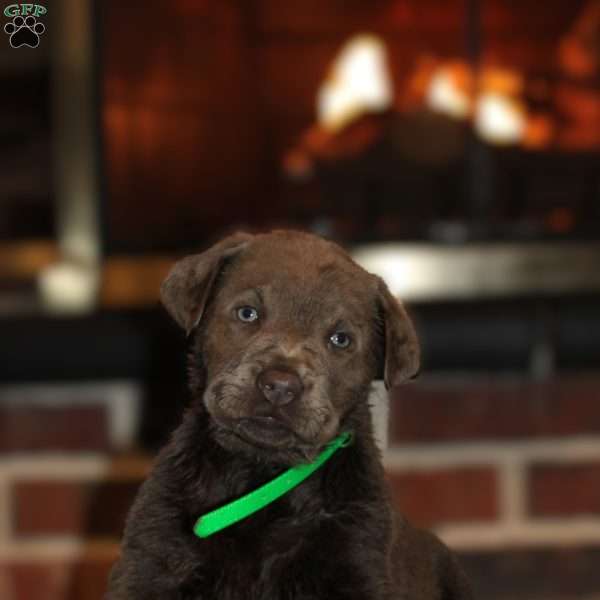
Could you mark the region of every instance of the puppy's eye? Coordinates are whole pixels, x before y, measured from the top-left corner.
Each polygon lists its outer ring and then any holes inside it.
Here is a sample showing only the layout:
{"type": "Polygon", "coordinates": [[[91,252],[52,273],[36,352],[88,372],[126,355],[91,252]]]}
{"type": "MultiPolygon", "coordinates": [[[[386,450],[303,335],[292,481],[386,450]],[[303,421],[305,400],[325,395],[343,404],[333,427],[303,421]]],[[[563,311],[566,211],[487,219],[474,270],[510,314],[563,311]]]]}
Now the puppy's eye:
{"type": "Polygon", "coordinates": [[[329,339],[334,346],[338,348],[346,348],[350,346],[351,340],[350,336],[344,332],[338,331],[331,335],[329,339]]]}
{"type": "Polygon", "coordinates": [[[254,308],[250,306],[244,306],[237,309],[237,316],[240,321],[248,323],[258,320],[259,314],[258,316],[258,311],[254,308]]]}

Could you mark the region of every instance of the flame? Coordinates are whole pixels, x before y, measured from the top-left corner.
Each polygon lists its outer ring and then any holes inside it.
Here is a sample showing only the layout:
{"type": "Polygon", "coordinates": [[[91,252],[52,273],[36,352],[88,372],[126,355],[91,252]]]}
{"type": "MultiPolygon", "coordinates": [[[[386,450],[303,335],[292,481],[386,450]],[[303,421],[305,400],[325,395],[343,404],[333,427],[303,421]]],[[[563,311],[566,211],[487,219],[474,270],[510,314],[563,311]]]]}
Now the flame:
{"type": "MultiPolygon", "coordinates": [[[[407,82],[404,98],[395,99],[388,62],[386,48],[381,38],[370,34],[361,34],[350,39],[339,53],[317,95],[318,128],[324,136],[334,135],[363,113],[378,112],[394,107],[401,112],[410,112],[424,103],[430,110],[458,120],[469,121],[479,136],[489,143],[502,145],[519,144],[532,148],[545,147],[554,136],[553,123],[544,115],[529,114],[524,102],[525,78],[518,70],[494,65],[486,65],[477,73],[464,59],[441,60],[431,55],[422,55],[407,82]]],[[[295,166],[302,171],[305,165],[299,164],[295,166]]]]}
{"type": "Polygon", "coordinates": [[[457,119],[467,119],[472,111],[472,100],[471,96],[472,80],[472,75],[469,69],[465,64],[453,63],[438,68],[432,75],[426,94],[425,100],[430,109],[457,119]]]}
{"type": "Polygon", "coordinates": [[[338,131],[361,114],[368,111],[381,111],[390,107],[393,101],[392,85],[388,69],[385,45],[379,38],[373,35],[361,34],[350,39],[337,56],[328,77],[318,92],[317,106],[318,120],[323,127],[331,131],[338,131]]]}
{"type": "Polygon", "coordinates": [[[503,145],[523,142],[527,126],[527,116],[524,106],[518,99],[522,93],[524,84],[522,76],[513,70],[490,67],[484,69],[476,78],[472,70],[465,62],[453,61],[439,66],[431,76],[425,99],[430,109],[456,119],[462,120],[472,118],[477,133],[488,142],[503,145]]]}
{"type": "Polygon", "coordinates": [[[506,95],[498,92],[486,92],[478,97],[475,114],[475,127],[480,136],[488,142],[501,145],[518,143],[524,138],[527,122],[525,110],[522,104],[506,95]]]}

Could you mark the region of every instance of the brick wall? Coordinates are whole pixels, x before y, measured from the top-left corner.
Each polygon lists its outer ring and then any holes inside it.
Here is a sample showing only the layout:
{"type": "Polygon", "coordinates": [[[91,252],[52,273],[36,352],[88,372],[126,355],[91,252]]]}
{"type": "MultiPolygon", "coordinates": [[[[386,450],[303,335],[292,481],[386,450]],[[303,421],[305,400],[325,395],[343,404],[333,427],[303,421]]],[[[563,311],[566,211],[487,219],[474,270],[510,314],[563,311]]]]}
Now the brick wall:
{"type": "Polygon", "coordinates": [[[0,388],[0,599],[5,600],[101,600],[105,591],[108,572],[117,555],[118,543],[126,513],[149,467],[150,457],[131,452],[137,427],[140,391],[134,383],[118,382],[108,384],[16,386],[0,388]]]}
{"type": "MultiPolygon", "coordinates": [[[[384,458],[389,478],[398,505],[414,523],[435,529],[456,550],[474,582],[478,598],[489,600],[563,600],[600,598],[600,376],[580,373],[541,383],[514,377],[430,376],[399,390],[390,403],[390,447],[384,458]]],[[[125,514],[150,465],[150,457],[131,451],[135,435],[139,390],[131,384],[0,388],[0,597],[4,600],[101,600],[108,571],[116,556],[125,514]]]]}
{"type": "Polygon", "coordinates": [[[588,373],[567,375],[543,382],[533,382],[520,377],[434,376],[400,389],[390,403],[390,448],[386,455],[386,466],[398,504],[414,522],[434,529],[458,551],[474,582],[478,598],[495,599],[559,600],[600,598],[600,470],[600,376],[588,373]]]}

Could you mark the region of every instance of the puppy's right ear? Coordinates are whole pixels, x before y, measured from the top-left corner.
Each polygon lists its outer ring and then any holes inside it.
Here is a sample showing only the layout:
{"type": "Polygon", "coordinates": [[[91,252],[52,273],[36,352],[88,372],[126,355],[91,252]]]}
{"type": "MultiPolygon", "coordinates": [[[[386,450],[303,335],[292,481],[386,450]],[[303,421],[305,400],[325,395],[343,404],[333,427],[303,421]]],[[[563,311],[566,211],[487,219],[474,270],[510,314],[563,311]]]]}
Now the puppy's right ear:
{"type": "Polygon", "coordinates": [[[175,321],[185,330],[187,335],[197,326],[201,319],[213,285],[226,260],[241,252],[248,244],[253,236],[245,233],[236,233],[222,240],[203,253],[186,257],[176,263],[163,283],[160,292],[162,302],[175,321]]]}

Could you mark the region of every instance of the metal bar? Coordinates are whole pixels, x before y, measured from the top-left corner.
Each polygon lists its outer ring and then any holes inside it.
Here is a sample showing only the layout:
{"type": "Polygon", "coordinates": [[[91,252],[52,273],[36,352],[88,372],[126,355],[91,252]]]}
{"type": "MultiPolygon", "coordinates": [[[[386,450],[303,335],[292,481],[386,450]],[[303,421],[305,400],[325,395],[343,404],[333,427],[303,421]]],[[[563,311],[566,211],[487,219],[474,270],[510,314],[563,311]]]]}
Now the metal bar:
{"type": "Polygon", "coordinates": [[[434,301],[513,297],[540,295],[552,296],[571,293],[600,292],[600,242],[591,243],[473,244],[448,247],[426,244],[381,243],[355,248],[352,254],[355,260],[366,269],[383,277],[393,293],[406,300],[417,301],[434,301]]]}

